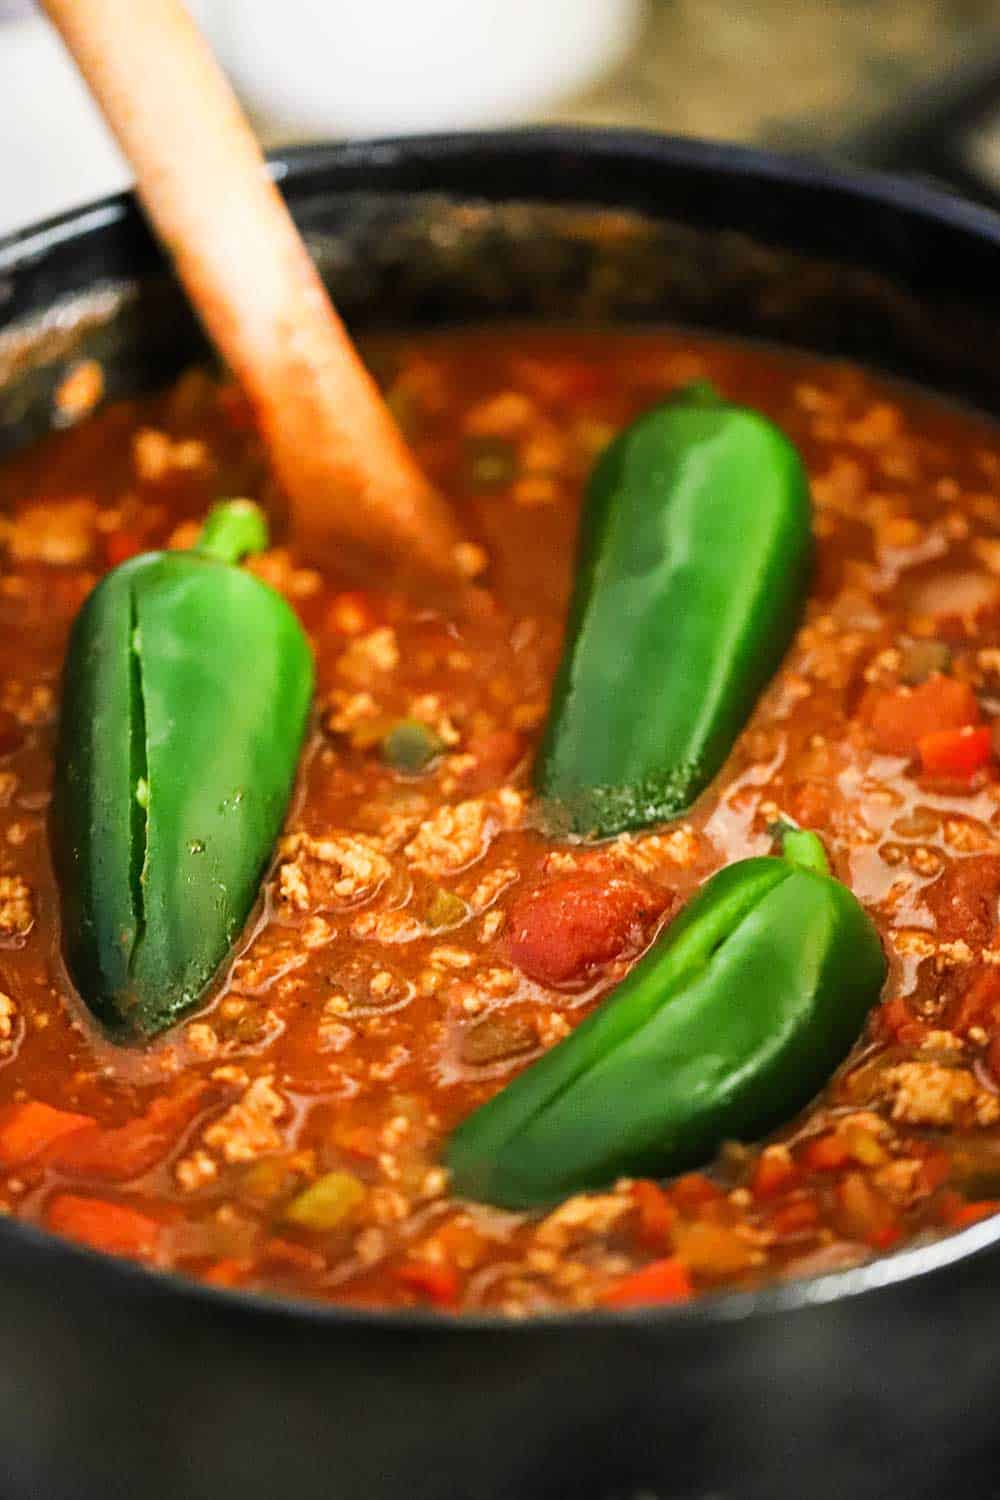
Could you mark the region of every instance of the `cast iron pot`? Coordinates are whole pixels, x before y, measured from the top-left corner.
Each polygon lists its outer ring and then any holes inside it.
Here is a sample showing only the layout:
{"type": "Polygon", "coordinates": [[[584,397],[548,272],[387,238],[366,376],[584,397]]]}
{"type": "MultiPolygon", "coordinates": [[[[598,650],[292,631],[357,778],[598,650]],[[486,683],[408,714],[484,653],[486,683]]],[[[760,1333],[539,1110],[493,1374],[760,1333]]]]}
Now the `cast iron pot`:
{"type": "MultiPolygon", "coordinates": [[[[674,1309],[515,1321],[339,1310],[209,1289],[91,1254],[7,1220],[0,1228],[0,1492],[5,1500],[216,1500],[516,1500],[649,1496],[938,1500],[953,1491],[971,1500],[999,1493],[996,1394],[1000,1363],[1000,1218],[863,1268],[674,1309]]],[[[994,409],[1000,299],[1000,218],[914,184],[853,175],[751,151],[644,136],[560,131],[425,139],[290,152],[272,165],[336,295],[355,328],[513,317],[647,323],[668,320],[770,338],[862,360],[994,409]]],[[[197,332],[130,198],[122,196],[52,222],[0,246],[0,444],[13,445],[46,429],[53,386],[69,360],[92,353],[104,360],[113,394],[165,380],[200,350],[197,332]]]]}

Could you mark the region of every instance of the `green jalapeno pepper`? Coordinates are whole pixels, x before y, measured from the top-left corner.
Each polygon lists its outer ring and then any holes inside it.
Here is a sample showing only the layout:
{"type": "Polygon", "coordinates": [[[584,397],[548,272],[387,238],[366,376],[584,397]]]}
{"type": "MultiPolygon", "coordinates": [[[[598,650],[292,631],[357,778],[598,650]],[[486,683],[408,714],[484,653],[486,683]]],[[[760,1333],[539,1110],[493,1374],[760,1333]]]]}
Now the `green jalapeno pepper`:
{"type": "Polygon", "coordinates": [[[534,777],[550,829],[605,836],[675,816],[689,806],[720,768],[764,685],[775,672],[790,642],[806,598],[811,552],[808,483],[798,453],[783,434],[759,413],[723,402],[704,382],[635,420],[607,449],[591,476],[581,521],[575,583],[563,653],[534,777]]]}
{"type": "Polygon", "coordinates": [[[829,875],[823,847],[814,833],[787,832],[782,857],[759,857],[736,863],[714,875],[612,995],[570,1035],[464,1122],[451,1138],[446,1158],[457,1192],[512,1208],[529,1207],[612,1182],[619,1175],[666,1175],[705,1161],[725,1138],[755,1138],[803,1107],[846,1055],[878,995],[887,971],[878,933],[850,890],[829,875]]]}
{"type": "Polygon", "coordinates": [[[295,614],[279,594],[234,563],[243,555],[266,548],[268,531],[258,508],[236,500],[213,510],[194,551],[145,553],[114,569],[94,588],[73,626],[65,666],[52,817],[53,851],[60,886],[65,957],[71,977],[88,1006],[122,1035],[149,1036],[163,1029],[196,1003],[222,963],[251,909],[289,801],[313,690],[313,657],[295,614]]]}

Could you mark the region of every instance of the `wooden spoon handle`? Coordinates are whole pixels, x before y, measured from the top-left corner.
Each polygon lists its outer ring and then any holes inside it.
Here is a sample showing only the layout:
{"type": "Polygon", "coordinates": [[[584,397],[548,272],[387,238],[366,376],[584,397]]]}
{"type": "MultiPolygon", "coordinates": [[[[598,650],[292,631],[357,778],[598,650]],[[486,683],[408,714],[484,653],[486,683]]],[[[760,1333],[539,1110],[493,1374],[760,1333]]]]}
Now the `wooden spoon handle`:
{"type": "Polygon", "coordinates": [[[135,171],[138,193],[210,336],[252,402],[278,479],[291,503],[293,532],[299,545],[321,561],[340,543],[410,572],[452,573],[456,533],[447,507],[421,474],[341,322],[270,175],[248,122],[209,48],[179,0],[43,0],[135,171]]]}

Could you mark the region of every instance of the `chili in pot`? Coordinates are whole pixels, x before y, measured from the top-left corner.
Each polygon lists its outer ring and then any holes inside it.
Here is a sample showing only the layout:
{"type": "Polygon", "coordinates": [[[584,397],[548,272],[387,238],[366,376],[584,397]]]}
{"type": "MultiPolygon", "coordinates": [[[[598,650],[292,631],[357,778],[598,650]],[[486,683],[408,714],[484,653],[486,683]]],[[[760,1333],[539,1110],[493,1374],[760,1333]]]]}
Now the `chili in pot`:
{"type": "Polygon", "coordinates": [[[6,1212],[95,1247],[216,1283],[362,1305],[534,1311],[665,1301],[853,1264],[992,1214],[1000,1193],[1000,797],[993,723],[1000,708],[1000,440],[990,423],[845,365],[682,333],[548,333],[516,328],[374,341],[367,352],[420,463],[462,519],[461,565],[482,606],[466,614],[304,566],[281,542],[215,563],[191,556],[206,518],[221,499],[273,500],[250,410],[237,391],[195,370],[162,396],[105,407],[0,469],[3,504],[0,939],[0,1199],[6,1212]],[[80,918],[112,909],[72,872],[117,757],[127,762],[114,808],[128,808],[110,892],[133,905],[110,933],[128,958],[136,879],[155,854],[132,841],[158,796],[151,778],[139,803],[131,676],[167,637],[117,631],[121,654],[92,647],[95,600],[129,624],[139,581],[159,570],[231,573],[261,629],[245,630],[214,590],[198,616],[197,651],[223,665],[211,710],[178,694],[168,757],[181,792],[223,805],[249,717],[271,745],[268,825],[237,833],[233,901],[215,911],[176,868],[164,874],[163,939],[180,930],[198,974],[143,998],[133,957],[117,986],[80,918]],[[642,560],[676,580],[713,502],[723,520],[705,560],[747,567],[767,485],[772,541],[731,601],[737,625],[726,635],[718,605],[699,620],[703,695],[670,656],[688,621],[682,591],[651,600],[652,636],[627,585],[642,560]],[[688,433],[679,452],[698,482],[667,550],[636,557],[585,527],[571,625],[565,628],[581,496],[596,518],[611,492],[655,531],[687,481],[641,445],[692,422],[722,445],[695,461],[688,433]],[[640,1086],[638,1034],[602,1053],[593,1089],[574,1059],[646,1004],[693,1054],[687,1075],[660,1067],[640,1086]],[[663,967],[734,891],[748,896],[705,947],[706,984],[665,982],[663,967]],[[607,766],[627,765],[619,785],[677,789],[625,818],[607,766]],[[72,768],[107,705],[115,706],[89,783],[72,782],[72,768]],[[576,1125],[576,1139],[529,1103],[540,1080],[576,1125]],[[660,731],[666,689],[685,743],[712,747],[689,755],[660,731]],[[725,684],[708,723],[697,719],[718,662],[725,684]],[[122,697],[97,689],[97,669],[120,674],[122,697]],[[707,471],[732,442],[719,488],[707,471]],[[775,926],[768,903],[791,903],[775,926]]]}

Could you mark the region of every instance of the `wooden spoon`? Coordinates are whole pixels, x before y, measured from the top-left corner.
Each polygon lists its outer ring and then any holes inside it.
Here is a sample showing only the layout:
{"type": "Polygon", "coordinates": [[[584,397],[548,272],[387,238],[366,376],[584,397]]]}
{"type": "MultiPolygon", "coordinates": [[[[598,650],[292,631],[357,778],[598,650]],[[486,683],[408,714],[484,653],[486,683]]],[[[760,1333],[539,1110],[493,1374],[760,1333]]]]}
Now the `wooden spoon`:
{"type": "Polygon", "coordinates": [[[290,502],[293,535],[300,550],[319,562],[378,558],[383,568],[396,574],[454,576],[457,534],[447,506],[422,475],[335,310],[267,169],[249,124],[207,45],[179,0],[43,0],[135,172],[139,196],[213,342],[253,403],[276,475],[290,502]]]}

